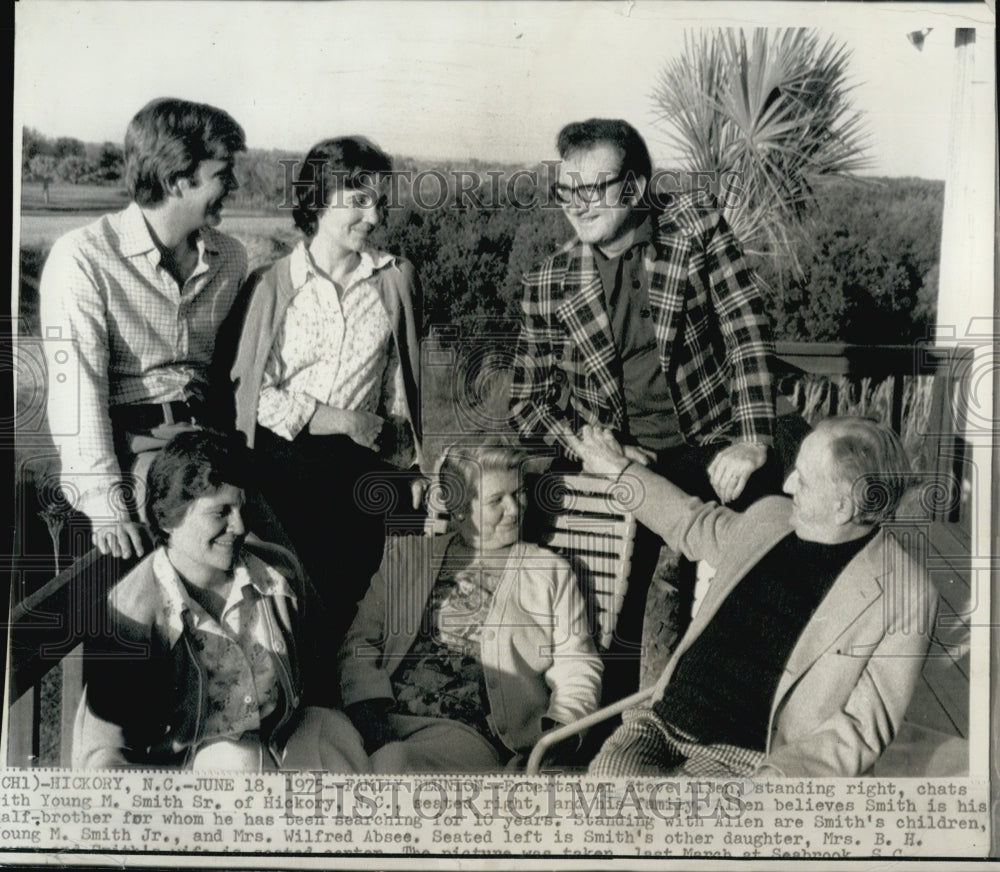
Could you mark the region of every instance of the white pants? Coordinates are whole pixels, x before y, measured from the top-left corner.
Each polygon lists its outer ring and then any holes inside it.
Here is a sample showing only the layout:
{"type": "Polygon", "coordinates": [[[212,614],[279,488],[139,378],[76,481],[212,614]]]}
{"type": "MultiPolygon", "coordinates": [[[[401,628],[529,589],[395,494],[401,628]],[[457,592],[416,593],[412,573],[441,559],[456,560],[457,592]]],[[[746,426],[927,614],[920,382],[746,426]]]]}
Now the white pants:
{"type": "MultiPolygon", "coordinates": [[[[369,764],[360,735],[343,712],[335,709],[308,706],[301,714],[299,724],[289,738],[283,751],[280,769],[320,771],[336,774],[368,773],[369,764]]],[[[204,771],[273,771],[279,768],[257,737],[244,737],[240,739],[221,739],[202,746],[196,753],[192,763],[192,769],[204,771]]]]}
{"type": "Polygon", "coordinates": [[[370,757],[371,772],[378,774],[459,773],[501,772],[504,768],[497,749],[474,729],[460,722],[437,718],[390,714],[387,722],[396,739],[376,750],[370,757]]]}

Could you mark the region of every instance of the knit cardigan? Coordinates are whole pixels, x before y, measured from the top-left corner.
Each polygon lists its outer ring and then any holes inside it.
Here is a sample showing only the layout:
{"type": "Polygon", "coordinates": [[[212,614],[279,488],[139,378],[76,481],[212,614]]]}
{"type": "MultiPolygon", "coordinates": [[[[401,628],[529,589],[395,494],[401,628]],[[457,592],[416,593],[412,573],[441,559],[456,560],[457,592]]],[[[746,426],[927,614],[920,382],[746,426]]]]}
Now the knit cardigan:
{"type": "MultiPolygon", "coordinates": [[[[288,308],[297,291],[291,280],[289,255],[267,269],[252,274],[244,290],[246,311],[231,373],[235,400],[236,429],[246,435],[248,446],[253,447],[259,400],[265,365],[288,308]]],[[[419,397],[419,337],[420,287],[416,271],[410,262],[397,257],[374,275],[391,327],[396,349],[402,368],[407,416],[414,443],[414,462],[423,467],[419,397]]]]}

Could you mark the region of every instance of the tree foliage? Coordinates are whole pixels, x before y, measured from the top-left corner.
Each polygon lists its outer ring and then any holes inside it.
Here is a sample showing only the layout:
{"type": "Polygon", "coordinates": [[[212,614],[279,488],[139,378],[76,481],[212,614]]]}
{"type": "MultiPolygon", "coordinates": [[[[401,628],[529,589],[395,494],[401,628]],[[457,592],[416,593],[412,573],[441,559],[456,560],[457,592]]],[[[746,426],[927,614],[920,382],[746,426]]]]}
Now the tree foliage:
{"type": "Polygon", "coordinates": [[[43,189],[43,194],[46,204],[50,199],[50,184],[58,178],[58,161],[52,154],[35,154],[29,161],[26,174],[29,179],[41,182],[43,189]]]}
{"type": "Polygon", "coordinates": [[[121,180],[124,162],[122,148],[108,141],[100,145],[85,143],[73,137],[48,138],[33,128],[24,127],[22,131],[22,177],[26,180],[42,181],[45,186],[58,179],[73,184],[113,183],[121,180]],[[40,157],[47,159],[39,162],[40,157]]]}
{"type": "Polygon", "coordinates": [[[232,196],[232,202],[240,206],[258,209],[290,207],[292,173],[296,158],[289,153],[273,150],[251,149],[236,155],[234,171],[240,187],[232,196]]]}
{"type": "Polygon", "coordinates": [[[935,318],[943,202],[943,183],[916,179],[894,179],[828,183],[818,188],[819,214],[808,222],[795,242],[795,254],[801,265],[801,275],[791,276],[766,259],[758,257],[758,273],[768,287],[768,302],[777,337],[785,339],[871,343],[906,343],[927,336],[935,318]]]}
{"type": "Polygon", "coordinates": [[[59,159],[56,168],[56,175],[61,179],[67,182],[75,184],[82,182],[90,175],[90,168],[86,159],[83,155],[68,153],[59,159]]]}
{"type": "MultiPolygon", "coordinates": [[[[767,290],[767,301],[777,338],[887,343],[907,342],[923,337],[933,321],[937,290],[943,183],[913,179],[820,180],[809,182],[817,206],[806,214],[798,233],[789,233],[789,251],[801,266],[793,275],[775,258],[759,252],[750,256],[767,290]]],[[[373,242],[414,261],[424,287],[423,323],[464,336],[489,335],[500,349],[520,323],[521,276],[571,235],[560,209],[548,208],[545,185],[550,177],[544,167],[522,168],[467,163],[423,165],[401,157],[394,163],[404,174],[385,224],[373,242]],[[422,174],[443,176],[450,185],[442,202],[431,204],[414,197],[406,179],[422,174]],[[478,171],[479,185],[456,185],[456,174],[478,171]]],[[[55,157],[54,142],[27,127],[24,131],[25,178],[49,184],[60,178],[68,181],[121,180],[122,150],[113,143],[86,144],[83,158],[71,144],[61,161],[55,157]]],[[[290,180],[296,157],[286,152],[254,150],[237,156],[236,172],[242,188],[232,197],[231,206],[284,213],[291,231],[290,180]]],[[[250,246],[264,242],[265,261],[279,257],[288,247],[265,237],[242,237],[250,246]]]]}
{"type": "MultiPolygon", "coordinates": [[[[778,338],[903,344],[925,336],[934,319],[943,201],[943,183],[916,179],[866,179],[821,181],[815,190],[819,208],[790,241],[802,272],[796,277],[764,255],[750,255],[765,288],[768,307],[778,338]]],[[[509,335],[520,322],[521,276],[570,236],[570,230],[561,214],[537,203],[525,209],[503,200],[492,209],[452,203],[431,210],[410,203],[390,211],[378,243],[414,261],[424,284],[424,321],[429,325],[457,327],[462,336],[478,333],[509,335]]]]}
{"type": "Polygon", "coordinates": [[[122,178],[124,171],[124,154],[122,148],[111,142],[104,142],[100,147],[95,160],[98,176],[104,181],[115,181],[122,178]]]}
{"type": "Polygon", "coordinates": [[[84,158],[86,154],[85,144],[80,140],[72,137],[59,137],[52,143],[51,152],[57,160],[61,160],[69,156],[74,156],[84,158]]]}
{"type": "Polygon", "coordinates": [[[25,127],[22,132],[22,170],[26,173],[32,159],[40,154],[51,153],[49,142],[40,132],[33,128],[25,127]]]}
{"type": "MultiPolygon", "coordinates": [[[[560,213],[542,209],[533,191],[508,192],[505,185],[491,186],[485,182],[460,196],[451,196],[437,208],[426,208],[409,196],[399,208],[390,209],[380,240],[388,249],[407,257],[417,265],[424,288],[424,323],[459,328],[466,336],[473,331],[507,335],[516,329],[520,317],[521,275],[569,235],[560,213]]],[[[448,178],[453,178],[453,167],[434,168],[448,178]]]]}

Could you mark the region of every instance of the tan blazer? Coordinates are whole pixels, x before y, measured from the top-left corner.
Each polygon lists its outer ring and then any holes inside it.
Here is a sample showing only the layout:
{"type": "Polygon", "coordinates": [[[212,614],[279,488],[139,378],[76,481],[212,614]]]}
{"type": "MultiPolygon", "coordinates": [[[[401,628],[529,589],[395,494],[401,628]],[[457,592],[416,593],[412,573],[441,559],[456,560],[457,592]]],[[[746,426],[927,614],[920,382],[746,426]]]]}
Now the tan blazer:
{"type": "MultiPolygon", "coordinates": [[[[855,776],[867,770],[896,735],[924,663],[939,599],[924,570],[884,529],[844,568],[799,637],[779,681],[771,708],[765,758],[757,774],[795,776],[855,776]]],[[[709,623],[723,601],[754,565],[789,531],[790,499],[772,496],[757,502],[743,514],[692,498],[669,497],[660,516],[666,519],[659,532],[668,544],[683,551],[692,560],[704,559],[718,571],[695,618],[664,670],[653,698],[659,700],[679,659],[709,623]]]]}

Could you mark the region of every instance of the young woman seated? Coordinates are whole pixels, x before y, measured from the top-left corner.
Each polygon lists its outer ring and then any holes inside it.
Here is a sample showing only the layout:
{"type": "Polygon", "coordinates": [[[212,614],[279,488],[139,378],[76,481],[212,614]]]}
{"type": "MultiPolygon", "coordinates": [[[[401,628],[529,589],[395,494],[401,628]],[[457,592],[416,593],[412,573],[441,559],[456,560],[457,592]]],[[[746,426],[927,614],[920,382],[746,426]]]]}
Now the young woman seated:
{"type": "Polygon", "coordinates": [[[342,711],[308,704],[316,688],[303,687],[303,670],[316,666],[309,641],[301,632],[305,593],[297,560],[277,546],[249,543],[241,514],[244,490],[249,482],[246,448],[213,431],[201,430],[178,434],[153,461],[147,481],[147,514],[158,547],[107,593],[104,633],[87,643],[84,692],[75,724],[73,766],[79,768],[154,766],[246,771],[282,768],[353,772],[366,769],[367,760],[356,733],[342,711]]]}
{"type": "Polygon", "coordinates": [[[400,537],[391,542],[343,644],[340,669],[342,695],[346,711],[362,735],[373,773],[484,772],[514,768],[545,730],[576,720],[597,708],[600,695],[602,665],[589,632],[582,595],[567,561],[542,548],[518,540],[524,497],[521,479],[522,454],[498,444],[482,443],[477,446],[447,448],[439,470],[440,495],[450,516],[450,533],[434,538],[400,537]]]}

